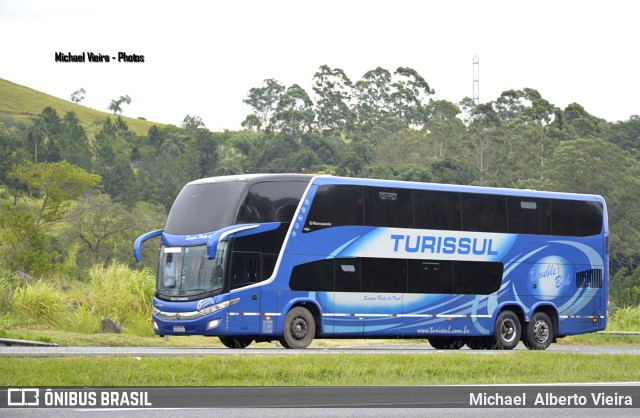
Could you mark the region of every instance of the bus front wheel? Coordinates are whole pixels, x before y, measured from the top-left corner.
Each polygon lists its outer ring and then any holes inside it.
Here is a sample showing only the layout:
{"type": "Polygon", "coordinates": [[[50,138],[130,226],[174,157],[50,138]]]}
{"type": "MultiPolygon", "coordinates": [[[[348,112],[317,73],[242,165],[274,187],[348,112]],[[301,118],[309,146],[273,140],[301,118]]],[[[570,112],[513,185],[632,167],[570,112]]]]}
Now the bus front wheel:
{"type": "Polygon", "coordinates": [[[549,347],[554,337],[554,332],[553,323],[549,316],[542,312],[538,312],[533,315],[531,320],[527,325],[523,337],[523,342],[528,349],[535,350],[544,350],[549,347]]]}
{"type": "Polygon", "coordinates": [[[235,349],[243,349],[250,345],[252,341],[251,339],[236,337],[220,336],[219,338],[223,345],[224,345],[228,348],[235,349]]]}
{"type": "Polygon", "coordinates": [[[311,343],[315,335],[315,322],[311,313],[305,308],[298,306],[290,310],[285,319],[283,335],[280,339],[280,343],[286,348],[291,349],[306,349],[311,343]]]}

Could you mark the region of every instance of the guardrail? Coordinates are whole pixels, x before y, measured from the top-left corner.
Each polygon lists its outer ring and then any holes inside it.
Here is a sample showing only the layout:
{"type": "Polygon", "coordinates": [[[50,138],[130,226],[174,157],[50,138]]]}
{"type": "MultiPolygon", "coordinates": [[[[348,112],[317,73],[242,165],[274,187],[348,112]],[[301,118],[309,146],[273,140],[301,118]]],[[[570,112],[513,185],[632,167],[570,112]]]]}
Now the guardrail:
{"type": "Polygon", "coordinates": [[[614,337],[635,336],[640,336],[640,332],[631,332],[611,331],[600,331],[596,333],[598,334],[602,334],[609,335],[614,337]]]}
{"type": "Polygon", "coordinates": [[[16,345],[19,346],[42,346],[53,347],[58,346],[58,344],[45,342],[25,340],[14,339],[0,338],[0,344],[10,346],[16,345]]]}

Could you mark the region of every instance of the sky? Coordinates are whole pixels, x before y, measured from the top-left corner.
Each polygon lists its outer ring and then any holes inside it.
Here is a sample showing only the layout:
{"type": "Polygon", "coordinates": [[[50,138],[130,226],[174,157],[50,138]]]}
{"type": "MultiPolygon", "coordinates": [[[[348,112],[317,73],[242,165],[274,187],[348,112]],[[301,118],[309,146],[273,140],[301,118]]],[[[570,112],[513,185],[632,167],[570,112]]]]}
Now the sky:
{"type": "Polygon", "coordinates": [[[125,116],[179,125],[186,115],[199,116],[211,131],[236,130],[251,110],[243,101],[252,87],[260,87],[264,79],[273,78],[286,86],[298,84],[312,96],[312,77],[321,65],[342,69],[354,83],[367,71],[381,66],[392,72],[402,65],[418,71],[436,92],[432,99],[455,102],[473,95],[473,56],[479,56],[479,93],[482,104],[497,99],[504,90],[533,88],[554,105],[562,108],[577,102],[591,114],[612,122],[640,114],[640,33],[637,22],[640,11],[640,2],[625,0],[592,1],[556,0],[385,0],[253,0],[219,1],[111,0],[104,2],[77,0],[0,0],[0,78],[68,100],[73,92],[83,87],[86,91],[83,105],[106,112],[111,101],[127,94],[132,102],[122,107],[125,116]],[[89,52],[117,57],[119,52],[144,56],[144,63],[55,63],[55,52],[78,54],[89,52]]]}

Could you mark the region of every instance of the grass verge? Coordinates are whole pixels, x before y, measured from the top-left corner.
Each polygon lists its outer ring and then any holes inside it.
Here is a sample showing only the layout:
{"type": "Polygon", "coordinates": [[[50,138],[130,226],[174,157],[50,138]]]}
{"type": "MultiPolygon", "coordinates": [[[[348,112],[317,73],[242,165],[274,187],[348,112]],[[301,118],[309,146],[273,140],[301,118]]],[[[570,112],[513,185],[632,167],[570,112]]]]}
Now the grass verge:
{"type": "Polygon", "coordinates": [[[484,354],[472,355],[459,353],[420,355],[337,355],[315,356],[311,355],[255,356],[221,356],[162,358],[158,357],[131,358],[127,357],[107,358],[0,358],[0,386],[261,386],[394,385],[555,383],[633,381],[640,381],[640,356],[628,355],[593,355],[540,352],[513,352],[505,354],[484,354]]]}
{"type": "MultiPolygon", "coordinates": [[[[3,328],[0,324],[0,338],[6,338],[48,342],[52,342],[64,347],[171,347],[216,348],[224,347],[217,337],[194,336],[172,337],[168,339],[156,337],[146,337],[130,334],[111,334],[90,332],[90,333],[66,331],[44,326],[16,327],[9,327],[3,328]]],[[[640,336],[615,336],[599,333],[592,333],[562,338],[557,342],[561,344],[572,345],[617,346],[640,346],[640,336]]],[[[398,344],[428,344],[425,339],[406,340],[408,339],[315,339],[310,348],[326,348],[398,344]]],[[[261,343],[260,346],[269,347],[274,345],[267,343],[261,343]]],[[[152,327],[148,324],[144,324],[148,328],[152,327]]]]}

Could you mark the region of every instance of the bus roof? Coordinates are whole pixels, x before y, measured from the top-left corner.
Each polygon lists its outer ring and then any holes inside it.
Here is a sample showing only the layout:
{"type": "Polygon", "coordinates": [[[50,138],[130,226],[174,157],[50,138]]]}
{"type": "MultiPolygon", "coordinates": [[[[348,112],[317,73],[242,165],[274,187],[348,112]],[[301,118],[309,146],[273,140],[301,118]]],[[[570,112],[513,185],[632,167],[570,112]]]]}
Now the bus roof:
{"type": "Polygon", "coordinates": [[[279,174],[246,174],[211,177],[199,179],[189,182],[188,185],[222,182],[246,182],[250,184],[267,181],[313,181],[317,185],[339,184],[350,185],[361,185],[377,187],[392,187],[424,190],[447,191],[466,193],[475,193],[536,198],[549,198],[577,200],[593,200],[605,203],[601,196],[594,194],[585,194],[543,191],[528,189],[518,189],[448,184],[412,182],[408,181],[353,178],[328,175],[299,174],[291,173],[281,173],[279,174]]]}
{"type": "Polygon", "coordinates": [[[595,194],[584,194],[544,191],[540,191],[528,189],[517,189],[447,184],[414,182],[394,180],[385,180],[358,178],[352,178],[324,175],[314,177],[313,183],[317,185],[339,184],[350,185],[360,185],[378,187],[391,187],[424,190],[445,191],[449,191],[465,193],[474,193],[535,198],[548,198],[576,200],[594,200],[604,203],[604,199],[600,196],[595,194]]]}
{"type": "Polygon", "coordinates": [[[255,183],[265,181],[309,181],[315,176],[308,174],[243,174],[241,175],[234,175],[211,177],[199,179],[187,183],[188,185],[197,184],[201,184],[223,182],[240,182],[255,183]]]}

